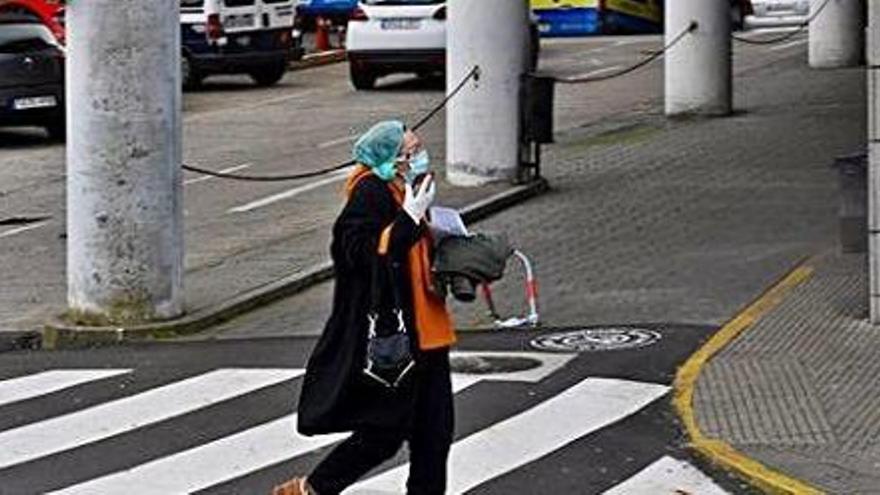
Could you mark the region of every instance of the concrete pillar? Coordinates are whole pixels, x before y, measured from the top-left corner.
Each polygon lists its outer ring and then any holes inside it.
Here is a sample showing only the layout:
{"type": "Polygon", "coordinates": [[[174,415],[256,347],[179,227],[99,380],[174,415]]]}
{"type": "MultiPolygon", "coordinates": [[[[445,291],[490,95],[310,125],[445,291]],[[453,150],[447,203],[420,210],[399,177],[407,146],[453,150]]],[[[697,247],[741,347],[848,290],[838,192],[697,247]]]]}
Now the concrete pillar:
{"type": "Polygon", "coordinates": [[[447,4],[448,11],[447,30],[447,87],[450,91],[477,64],[480,68],[479,83],[470,83],[447,107],[447,178],[453,184],[465,186],[479,185],[496,180],[512,179],[516,174],[519,152],[519,101],[520,79],[526,68],[526,47],[528,38],[528,0],[450,0],[447,4]]]}
{"type": "Polygon", "coordinates": [[[665,27],[665,44],[669,44],[695,20],[698,24],[696,30],[687,35],[665,55],[665,111],[668,116],[688,114],[709,115],[728,115],[732,109],[731,29],[730,8],[728,0],[668,0],[666,4],[665,27]]]}
{"type": "Polygon", "coordinates": [[[67,158],[68,302],[71,316],[89,324],[129,323],[175,317],[183,312],[182,276],[183,258],[181,158],[181,108],[179,0],[78,0],[67,4],[68,51],[67,56],[68,131],[67,158]]]}
{"type": "Polygon", "coordinates": [[[860,65],[863,61],[864,39],[864,5],[863,0],[810,0],[810,8],[811,16],[815,15],[809,26],[809,65],[814,68],[828,68],[851,67],[860,65]],[[822,11],[817,13],[821,7],[822,11]]]}
{"type": "Polygon", "coordinates": [[[867,35],[868,79],[868,142],[869,160],[868,175],[869,269],[870,319],[873,324],[880,324],[880,3],[872,0],[869,4],[867,35]]]}

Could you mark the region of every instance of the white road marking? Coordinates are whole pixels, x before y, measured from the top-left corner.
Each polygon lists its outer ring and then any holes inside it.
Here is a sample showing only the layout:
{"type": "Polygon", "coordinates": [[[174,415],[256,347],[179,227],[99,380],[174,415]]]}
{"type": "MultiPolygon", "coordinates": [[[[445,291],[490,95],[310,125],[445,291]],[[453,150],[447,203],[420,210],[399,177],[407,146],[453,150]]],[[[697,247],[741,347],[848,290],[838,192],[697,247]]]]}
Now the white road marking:
{"type": "Polygon", "coordinates": [[[686,462],[677,460],[668,456],[664,456],[632,477],[607,491],[602,495],[671,495],[683,493],[690,493],[702,495],[729,495],[726,491],[717,486],[711,479],[693,466],[686,462]]]}
{"type": "MultiPolygon", "coordinates": [[[[503,357],[534,359],[543,363],[538,367],[516,372],[473,375],[467,376],[476,376],[488,381],[506,381],[538,383],[567,364],[578,355],[574,353],[560,353],[556,354],[532,352],[515,352],[481,351],[477,352],[463,351],[455,351],[450,354],[451,358],[465,358],[474,356],[503,357]]],[[[458,374],[453,374],[454,378],[458,374]]]]}
{"type": "Polygon", "coordinates": [[[28,225],[11,229],[4,232],[0,233],[0,238],[4,238],[13,236],[18,234],[37,229],[49,224],[49,220],[28,225]]]}
{"type": "MultiPolygon", "coordinates": [[[[198,177],[184,181],[184,185],[189,185],[206,181],[217,178],[209,175],[204,175],[199,177],[198,177]]],[[[246,169],[253,165],[249,163],[240,165],[220,170],[219,173],[231,173],[246,169]]]]}
{"type": "Polygon", "coordinates": [[[570,77],[577,78],[587,78],[596,76],[607,73],[616,71],[622,69],[622,66],[616,65],[614,66],[606,67],[598,69],[584,73],[572,76],[570,77]]]}
{"type": "Polygon", "coordinates": [[[71,369],[67,370],[52,370],[0,382],[0,406],[49,394],[89,382],[100,380],[132,372],[130,369],[71,369]]]}
{"type": "MultiPolygon", "coordinates": [[[[190,493],[214,486],[336,443],[346,438],[347,434],[322,435],[310,437],[303,436],[296,431],[297,415],[291,414],[281,418],[182,452],[57,491],[53,495],[84,495],[124,493],[128,495],[144,495],[190,493]]],[[[453,391],[457,393],[484,379],[482,376],[453,374],[453,391]]]]}
{"type": "Polygon", "coordinates": [[[324,149],[352,142],[356,140],[358,136],[349,136],[345,137],[331,140],[321,143],[316,146],[317,149],[324,149]]]}
{"type": "Polygon", "coordinates": [[[201,409],[250,392],[296,378],[305,372],[300,369],[221,369],[190,378],[128,397],[83,410],[0,433],[0,468],[19,464],[128,432],[141,427],[201,409]]]}
{"type": "MultiPolygon", "coordinates": [[[[613,379],[588,378],[558,395],[518,415],[480,431],[455,443],[452,448],[449,467],[449,493],[462,493],[492,479],[538,459],[569,444],[580,438],[631,415],[666,394],[670,387],[655,384],[613,379]]],[[[356,485],[351,494],[401,493],[408,473],[408,464],[390,470],[356,485]]]]}
{"type": "Polygon", "coordinates": [[[777,51],[789,48],[807,43],[808,41],[807,39],[804,39],[777,45],[770,48],[771,51],[777,51]]]}
{"type": "Polygon", "coordinates": [[[278,202],[289,199],[309,191],[344,180],[350,172],[351,168],[346,168],[332,173],[329,177],[273,195],[242,205],[234,207],[228,210],[227,213],[239,213],[248,212],[260,208],[271,205],[278,202]]]}
{"type": "Polygon", "coordinates": [[[283,103],[294,100],[305,98],[313,94],[314,90],[308,90],[300,92],[259,101],[252,101],[242,105],[238,105],[227,108],[222,108],[214,110],[204,111],[193,114],[184,115],[184,122],[187,123],[200,120],[220,114],[234,112],[240,112],[243,110],[251,110],[255,108],[283,103]]]}

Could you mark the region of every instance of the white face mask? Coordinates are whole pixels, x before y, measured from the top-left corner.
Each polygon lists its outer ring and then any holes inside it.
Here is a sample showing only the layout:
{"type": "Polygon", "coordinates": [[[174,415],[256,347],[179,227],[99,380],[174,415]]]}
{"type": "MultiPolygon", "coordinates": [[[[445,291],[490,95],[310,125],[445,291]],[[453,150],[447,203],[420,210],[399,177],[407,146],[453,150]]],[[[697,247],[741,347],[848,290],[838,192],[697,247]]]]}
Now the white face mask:
{"type": "Polygon", "coordinates": [[[409,160],[409,168],[405,175],[405,179],[408,183],[412,184],[418,176],[427,173],[430,167],[430,157],[427,151],[423,149],[409,160]]]}

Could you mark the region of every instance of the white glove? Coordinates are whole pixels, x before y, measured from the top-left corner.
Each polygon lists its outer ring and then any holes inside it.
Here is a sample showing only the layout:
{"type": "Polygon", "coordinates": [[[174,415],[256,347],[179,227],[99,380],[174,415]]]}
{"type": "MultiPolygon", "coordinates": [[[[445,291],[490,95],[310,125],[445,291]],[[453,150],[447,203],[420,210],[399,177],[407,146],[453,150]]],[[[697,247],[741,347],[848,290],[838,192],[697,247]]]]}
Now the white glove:
{"type": "Polygon", "coordinates": [[[434,200],[436,192],[436,187],[432,176],[427,176],[420,184],[415,193],[411,184],[407,183],[405,186],[405,196],[403,204],[403,209],[413,220],[417,225],[421,222],[430,206],[434,200]]]}

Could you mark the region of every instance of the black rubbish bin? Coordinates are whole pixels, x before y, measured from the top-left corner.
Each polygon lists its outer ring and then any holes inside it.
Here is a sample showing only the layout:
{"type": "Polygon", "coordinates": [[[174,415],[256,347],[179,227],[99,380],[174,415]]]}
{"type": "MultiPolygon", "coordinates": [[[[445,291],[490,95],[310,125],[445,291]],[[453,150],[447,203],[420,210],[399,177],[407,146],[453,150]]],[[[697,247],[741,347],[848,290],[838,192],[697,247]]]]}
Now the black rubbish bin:
{"type": "Polygon", "coordinates": [[[867,152],[835,158],[834,166],[838,172],[840,193],[839,210],[839,237],[840,245],[842,253],[856,253],[867,252],[868,242],[868,204],[867,171],[868,165],[867,152]]]}

